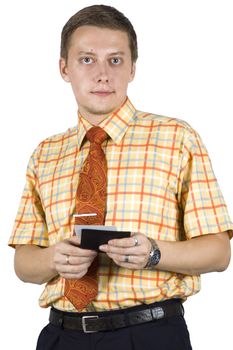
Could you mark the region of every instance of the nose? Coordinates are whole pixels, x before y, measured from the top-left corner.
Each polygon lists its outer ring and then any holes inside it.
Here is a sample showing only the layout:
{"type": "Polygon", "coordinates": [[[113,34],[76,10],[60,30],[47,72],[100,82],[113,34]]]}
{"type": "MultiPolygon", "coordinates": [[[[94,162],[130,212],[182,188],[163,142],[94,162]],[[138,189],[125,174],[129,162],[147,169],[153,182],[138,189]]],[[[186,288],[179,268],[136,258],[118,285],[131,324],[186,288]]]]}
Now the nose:
{"type": "Polygon", "coordinates": [[[106,62],[98,62],[97,66],[96,67],[96,79],[95,77],[96,82],[101,83],[108,83],[109,81],[109,74],[108,67],[106,62]]]}

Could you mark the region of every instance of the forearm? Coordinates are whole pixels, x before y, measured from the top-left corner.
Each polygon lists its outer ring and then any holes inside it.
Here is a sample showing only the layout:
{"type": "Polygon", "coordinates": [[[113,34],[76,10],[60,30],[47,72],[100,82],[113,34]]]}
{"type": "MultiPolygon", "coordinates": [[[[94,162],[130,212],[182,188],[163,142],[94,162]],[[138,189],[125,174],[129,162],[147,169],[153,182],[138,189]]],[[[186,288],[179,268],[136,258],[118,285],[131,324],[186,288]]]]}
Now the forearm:
{"type": "Polygon", "coordinates": [[[53,258],[53,251],[54,247],[44,248],[39,247],[34,245],[24,245],[16,247],[15,258],[15,270],[16,274],[22,281],[27,282],[38,284],[42,284],[50,280],[58,274],[54,267],[53,258]]]}
{"type": "Polygon", "coordinates": [[[207,272],[222,271],[226,269],[230,260],[230,247],[229,238],[227,233],[220,233],[222,234],[208,235],[195,238],[187,241],[177,242],[157,241],[159,247],[161,251],[161,259],[156,268],[165,271],[172,271],[178,273],[190,275],[202,274],[207,272]]]}

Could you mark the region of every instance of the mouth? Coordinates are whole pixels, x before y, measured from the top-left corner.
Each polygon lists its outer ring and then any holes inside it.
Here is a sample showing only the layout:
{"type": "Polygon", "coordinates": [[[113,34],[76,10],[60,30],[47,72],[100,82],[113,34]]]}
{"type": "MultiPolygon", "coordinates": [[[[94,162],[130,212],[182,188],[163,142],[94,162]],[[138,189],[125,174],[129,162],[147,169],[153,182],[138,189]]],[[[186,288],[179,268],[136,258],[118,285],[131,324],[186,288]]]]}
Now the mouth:
{"type": "Polygon", "coordinates": [[[97,96],[106,97],[114,93],[114,91],[99,90],[95,91],[91,91],[92,94],[97,96]]]}

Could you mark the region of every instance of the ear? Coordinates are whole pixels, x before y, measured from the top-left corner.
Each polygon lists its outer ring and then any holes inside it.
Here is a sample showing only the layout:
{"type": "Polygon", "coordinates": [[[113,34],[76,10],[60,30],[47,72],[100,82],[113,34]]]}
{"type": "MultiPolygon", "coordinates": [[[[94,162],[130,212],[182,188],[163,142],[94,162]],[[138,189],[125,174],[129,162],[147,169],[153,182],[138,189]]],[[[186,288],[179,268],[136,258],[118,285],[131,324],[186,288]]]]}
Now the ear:
{"type": "Polygon", "coordinates": [[[136,62],[133,62],[130,75],[129,82],[132,82],[135,76],[136,68],[136,62]]]}
{"type": "Polygon", "coordinates": [[[59,62],[59,66],[60,72],[61,75],[64,80],[64,81],[69,82],[70,82],[70,81],[68,73],[67,63],[65,59],[64,58],[60,58],[59,62]]]}

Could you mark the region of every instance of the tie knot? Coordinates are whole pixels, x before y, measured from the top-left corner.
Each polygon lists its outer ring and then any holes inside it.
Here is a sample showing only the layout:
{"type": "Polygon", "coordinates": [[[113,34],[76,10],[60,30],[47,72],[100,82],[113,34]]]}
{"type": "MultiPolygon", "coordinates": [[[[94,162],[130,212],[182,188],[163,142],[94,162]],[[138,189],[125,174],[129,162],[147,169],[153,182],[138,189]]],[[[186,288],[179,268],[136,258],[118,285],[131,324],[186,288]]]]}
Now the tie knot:
{"type": "Polygon", "coordinates": [[[87,131],[86,136],[88,140],[92,143],[102,144],[108,137],[108,135],[102,128],[98,126],[95,126],[93,127],[87,131]]]}

